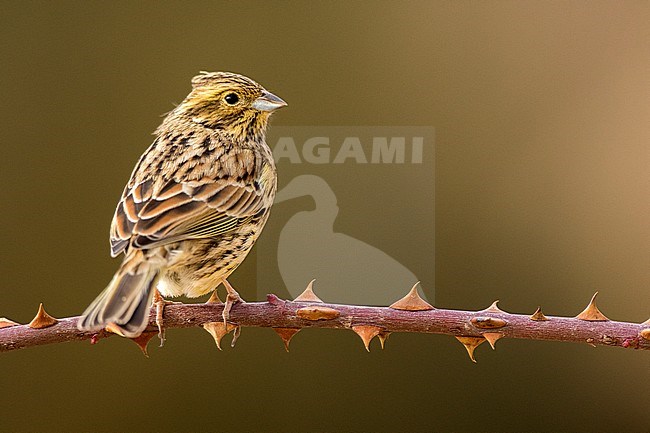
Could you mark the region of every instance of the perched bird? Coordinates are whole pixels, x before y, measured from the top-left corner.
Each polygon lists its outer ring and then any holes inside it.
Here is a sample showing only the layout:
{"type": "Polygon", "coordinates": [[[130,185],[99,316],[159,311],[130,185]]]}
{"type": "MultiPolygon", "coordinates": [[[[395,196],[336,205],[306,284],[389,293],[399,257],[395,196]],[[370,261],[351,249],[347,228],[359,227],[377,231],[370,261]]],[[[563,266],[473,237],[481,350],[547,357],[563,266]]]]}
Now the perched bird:
{"type": "Polygon", "coordinates": [[[113,257],[124,254],[123,262],[108,286],[88,307],[78,322],[79,330],[99,330],[105,327],[129,339],[139,336],[147,326],[149,309],[156,287],[162,296],[180,296],[197,297],[213,291],[222,283],[228,292],[223,314],[225,322],[233,303],[242,300],[226,279],[244,259],[255,242],[267,220],[277,187],[276,169],[271,151],[265,140],[267,124],[272,111],[287,105],[284,101],[247,77],[227,72],[203,73],[192,79],[192,90],[182,103],[169,113],[155,132],[155,140],[138,161],[116,208],[110,231],[111,253],[113,257]]]}

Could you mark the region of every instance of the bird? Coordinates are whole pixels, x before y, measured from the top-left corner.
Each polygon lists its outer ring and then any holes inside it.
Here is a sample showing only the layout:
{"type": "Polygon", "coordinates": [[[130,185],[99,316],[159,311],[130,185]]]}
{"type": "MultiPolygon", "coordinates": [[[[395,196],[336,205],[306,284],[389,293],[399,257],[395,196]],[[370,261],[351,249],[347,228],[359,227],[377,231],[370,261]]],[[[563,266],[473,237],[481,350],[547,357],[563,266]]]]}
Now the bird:
{"type": "MultiPolygon", "coordinates": [[[[287,106],[286,102],[246,76],[230,72],[202,72],[191,80],[192,89],[186,98],[168,113],[154,133],[155,139],[138,161],[117,205],[110,229],[110,244],[112,257],[124,256],[121,265],[108,285],[87,308],[76,324],[79,329],[85,331],[109,330],[126,338],[138,338],[147,327],[149,309],[155,294],[164,309],[164,297],[186,296],[193,298],[215,291],[221,283],[226,287],[227,296],[223,312],[224,324],[228,320],[232,304],[243,301],[227,279],[248,254],[268,219],[277,188],[277,174],[272,152],[266,142],[266,131],[270,116],[275,110],[287,106]]],[[[159,334],[163,343],[162,326],[158,320],[159,334]]]]}

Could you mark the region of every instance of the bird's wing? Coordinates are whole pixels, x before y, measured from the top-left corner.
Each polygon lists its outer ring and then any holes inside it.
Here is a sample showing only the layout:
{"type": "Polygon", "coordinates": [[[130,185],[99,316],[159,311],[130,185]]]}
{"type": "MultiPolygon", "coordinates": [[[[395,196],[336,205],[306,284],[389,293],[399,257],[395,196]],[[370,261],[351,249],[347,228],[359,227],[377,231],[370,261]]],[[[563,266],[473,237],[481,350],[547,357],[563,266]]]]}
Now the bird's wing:
{"type": "Polygon", "coordinates": [[[270,206],[269,199],[257,181],[250,183],[230,181],[223,179],[202,178],[194,181],[180,182],[171,180],[161,188],[154,188],[153,182],[149,180],[140,183],[125,191],[117,207],[111,227],[111,252],[114,257],[120,254],[130,245],[137,248],[149,248],[183,240],[213,237],[231,231],[249,220],[261,211],[270,206]]]}

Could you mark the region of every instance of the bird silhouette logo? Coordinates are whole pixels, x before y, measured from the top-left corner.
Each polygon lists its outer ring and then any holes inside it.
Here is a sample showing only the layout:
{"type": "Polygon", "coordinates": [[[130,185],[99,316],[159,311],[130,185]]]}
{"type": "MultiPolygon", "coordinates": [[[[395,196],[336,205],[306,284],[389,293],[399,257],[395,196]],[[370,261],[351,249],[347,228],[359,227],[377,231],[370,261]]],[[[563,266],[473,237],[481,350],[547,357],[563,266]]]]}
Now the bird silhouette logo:
{"type": "Polygon", "coordinates": [[[320,293],[337,302],[365,305],[369,304],[388,305],[403,295],[405,287],[412,285],[418,281],[417,276],[401,263],[382,250],[350,235],[334,232],[334,224],[339,212],[336,195],[328,183],[321,177],[314,175],[301,175],[294,178],[276,194],[275,204],[301,197],[308,196],[313,199],[315,206],[314,210],[300,211],[291,216],[281,230],[277,250],[277,259],[279,271],[286,288],[292,296],[299,295],[307,282],[315,278],[320,293]]]}

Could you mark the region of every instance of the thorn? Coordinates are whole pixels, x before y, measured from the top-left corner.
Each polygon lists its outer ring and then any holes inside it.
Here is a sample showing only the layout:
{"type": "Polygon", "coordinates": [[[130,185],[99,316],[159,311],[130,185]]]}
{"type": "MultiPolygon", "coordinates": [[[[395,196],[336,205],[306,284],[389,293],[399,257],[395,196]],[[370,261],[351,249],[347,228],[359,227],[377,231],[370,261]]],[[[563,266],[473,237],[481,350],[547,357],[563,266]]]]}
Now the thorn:
{"type": "Polygon", "coordinates": [[[598,308],[595,303],[595,299],[599,292],[595,292],[590,301],[588,305],[576,318],[580,320],[589,321],[610,321],[598,308]]]}
{"type": "Polygon", "coordinates": [[[382,350],[384,349],[385,343],[391,333],[392,332],[384,331],[383,331],[378,334],[378,338],[380,342],[382,350]]]}
{"type": "Polygon", "coordinates": [[[536,310],[530,317],[531,320],[536,321],[548,321],[549,319],[543,314],[540,306],[538,306],[536,310]]]}
{"type": "Polygon", "coordinates": [[[220,344],[223,337],[231,331],[237,327],[234,325],[229,324],[225,325],[222,320],[218,322],[211,322],[203,324],[202,326],[205,330],[211,334],[219,350],[222,350],[220,344]]]}
{"type": "Polygon", "coordinates": [[[621,347],[626,348],[635,348],[635,350],[638,346],[638,339],[636,338],[632,339],[628,338],[625,338],[621,343],[621,347]]]}
{"type": "Polygon", "coordinates": [[[17,323],[7,318],[3,317],[1,318],[0,319],[0,328],[10,327],[19,325],[19,323],[17,323]]]}
{"type": "Polygon", "coordinates": [[[294,299],[294,301],[303,302],[311,302],[324,303],[319,297],[317,297],[313,291],[313,284],[316,280],[314,278],[307,286],[305,290],[298,297],[294,299]]]}
{"type": "Polygon", "coordinates": [[[267,294],[267,302],[272,305],[281,305],[285,303],[286,302],[280,299],[280,298],[273,294],[267,294]]]}
{"type": "Polygon", "coordinates": [[[362,340],[367,351],[369,352],[369,345],[372,339],[380,333],[382,329],[376,326],[370,325],[357,325],[352,327],[352,329],[362,340]]]}
{"type": "Polygon", "coordinates": [[[121,327],[120,327],[114,323],[110,322],[105,326],[105,330],[112,333],[116,334],[122,337],[126,337],[123,333],[121,327]]]}
{"type": "Polygon", "coordinates": [[[594,340],[593,338],[588,338],[587,340],[586,338],[586,343],[591,346],[595,348],[596,347],[597,347],[594,343],[593,344],[594,340]]]}
{"type": "Polygon", "coordinates": [[[650,328],[646,329],[642,329],[644,330],[640,331],[640,335],[643,339],[648,340],[650,340],[650,328]]]}
{"type": "Polygon", "coordinates": [[[28,325],[31,328],[36,329],[40,329],[48,327],[55,324],[59,321],[48,314],[44,309],[42,303],[40,303],[38,311],[36,315],[28,325]]]}
{"type": "Polygon", "coordinates": [[[481,311],[488,312],[501,313],[505,313],[503,310],[499,309],[497,303],[498,305],[499,300],[495,300],[487,309],[481,311]]]}
{"type": "Polygon", "coordinates": [[[504,327],[508,323],[504,320],[499,318],[486,317],[480,316],[478,317],[473,317],[470,321],[475,327],[483,329],[491,329],[504,327]]]}
{"type": "Polygon", "coordinates": [[[340,311],[329,307],[314,306],[312,307],[304,307],[297,310],[296,313],[297,317],[304,319],[313,321],[322,320],[329,320],[337,318],[340,314],[340,311]]]}
{"type": "Polygon", "coordinates": [[[419,280],[414,285],[408,293],[408,294],[394,303],[389,306],[389,308],[401,310],[414,311],[420,311],[431,310],[436,309],[431,305],[422,299],[419,294],[417,288],[420,284],[419,280]]]}
{"type": "Polygon", "coordinates": [[[135,338],[129,338],[129,340],[133,341],[140,349],[145,357],[149,358],[147,347],[149,342],[153,337],[157,335],[157,331],[145,331],[139,336],[135,338]]]}
{"type": "Polygon", "coordinates": [[[217,304],[223,304],[223,303],[219,297],[216,288],[212,293],[210,297],[206,302],[206,304],[216,303],[217,304]]]}
{"type": "Polygon", "coordinates": [[[499,333],[484,333],[483,336],[488,342],[492,348],[494,351],[495,349],[495,344],[499,339],[503,337],[503,334],[499,333]]]}
{"type": "Polygon", "coordinates": [[[645,325],[650,326],[650,318],[644,322],[641,323],[641,325],[645,325]]]}
{"type": "Polygon", "coordinates": [[[476,363],[477,362],[474,357],[474,350],[481,344],[486,340],[486,338],[480,337],[455,336],[455,338],[464,345],[472,362],[476,363]]]}
{"type": "Polygon", "coordinates": [[[283,340],[286,352],[289,352],[289,344],[294,335],[299,332],[302,328],[272,328],[280,337],[283,340]]]}

